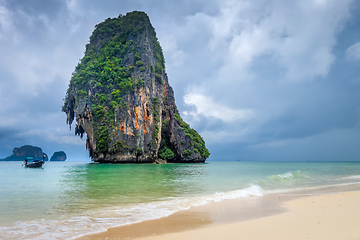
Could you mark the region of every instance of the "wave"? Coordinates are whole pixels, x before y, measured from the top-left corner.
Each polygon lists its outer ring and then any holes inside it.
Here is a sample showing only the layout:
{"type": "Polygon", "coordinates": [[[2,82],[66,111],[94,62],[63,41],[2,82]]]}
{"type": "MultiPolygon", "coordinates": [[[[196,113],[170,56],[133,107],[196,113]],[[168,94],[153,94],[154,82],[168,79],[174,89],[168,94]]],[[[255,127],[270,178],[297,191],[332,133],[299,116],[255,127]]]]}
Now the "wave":
{"type": "Polygon", "coordinates": [[[306,185],[310,180],[310,183],[313,179],[310,174],[304,171],[290,171],[284,173],[271,175],[266,177],[262,179],[255,183],[257,184],[263,188],[268,190],[281,189],[291,189],[295,187],[295,188],[302,185],[306,185]]]}
{"type": "Polygon", "coordinates": [[[302,178],[306,176],[303,172],[299,171],[290,171],[292,172],[288,172],[281,174],[271,176],[271,178],[278,180],[292,180],[294,181],[302,178]]]}
{"type": "Polygon", "coordinates": [[[303,171],[291,171],[284,173],[280,174],[272,175],[268,178],[268,180],[273,182],[286,181],[297,181],[304,180],[309,178],[309,175],[303,171]]]}
{"type": "Polygon", "coordinates": [[[111,227],[126,225],[165,217],[179,211],[188,209],[192,207],[204,205],[215,202],[220,202],[226,200],[237,199],[249,197],[258,197],[264,195],[264,190],[258,185],[253,185],[247,188],[225,192],[218,192],[211,195],[186,198],[174,198],[161,201],[152,202],[133,205],[114,207],[103,209],[92,210],[83,214],[58,220],[45,220],[26,222],[19,222],[7,227],[0,227],[0,238],[3,239],[55,239],[72,239],[86,234],[104,231],[111,227]]]}
{"type": "Polygon", "coordinates": [[[349,180],[360,179],[360,175],[354,175],[350,176],[344,177],[342,179],[348,180],[349,178],[349,180]]]}

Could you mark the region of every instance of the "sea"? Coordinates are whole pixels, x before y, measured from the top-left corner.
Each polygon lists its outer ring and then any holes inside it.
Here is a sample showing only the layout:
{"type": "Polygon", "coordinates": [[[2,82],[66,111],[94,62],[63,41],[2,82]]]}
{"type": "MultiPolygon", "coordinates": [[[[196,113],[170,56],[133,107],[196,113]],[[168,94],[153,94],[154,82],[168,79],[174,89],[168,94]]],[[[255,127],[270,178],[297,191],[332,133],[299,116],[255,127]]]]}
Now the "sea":
{"type": "Polygon", "coordinates": [[[46,162],[43,167],[38,169],[24,168],[21,162],[0,162],[0,239],[72,239],[90,233],[100,232],[112,227],[125,225],[168,216],[179,211],[216,202],[232,199],[259,197],[277,193],[285,193],[308,192],[312,194],[319,194],[324,189],[340,189],[350,186],[360,187],[360,162],[253,162],[231,161],[209,161],[203,164],[101,164],[89,162],[64,161],[66,162],[46,162]]]}

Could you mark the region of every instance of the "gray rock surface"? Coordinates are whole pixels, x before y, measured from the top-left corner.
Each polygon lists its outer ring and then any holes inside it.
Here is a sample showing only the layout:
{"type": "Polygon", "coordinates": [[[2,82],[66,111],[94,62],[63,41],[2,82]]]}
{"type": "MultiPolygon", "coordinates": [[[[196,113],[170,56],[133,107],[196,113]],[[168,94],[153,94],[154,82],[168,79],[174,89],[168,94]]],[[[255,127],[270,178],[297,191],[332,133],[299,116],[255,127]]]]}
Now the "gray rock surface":
{"type": "Polygon", "coordinates": [[[67,121],[70,125],[76,119],[75,134],[82,136],[86,134],[86,146],[93,161],[98,162],[153,162],[157,159],[163,159],[169,162],[204,162],[209,155],[204,141],[198,133],[182,120],[175,103],[173,88],[169,84],[165,68],[165,60],[154,30],[147,15],[142,12],[132,12],[114,19],[108,19],[97,25],[86,48],[85,56],[76,68],[71,79],[65,100],[63,110],[67,115],[67,121]]]}

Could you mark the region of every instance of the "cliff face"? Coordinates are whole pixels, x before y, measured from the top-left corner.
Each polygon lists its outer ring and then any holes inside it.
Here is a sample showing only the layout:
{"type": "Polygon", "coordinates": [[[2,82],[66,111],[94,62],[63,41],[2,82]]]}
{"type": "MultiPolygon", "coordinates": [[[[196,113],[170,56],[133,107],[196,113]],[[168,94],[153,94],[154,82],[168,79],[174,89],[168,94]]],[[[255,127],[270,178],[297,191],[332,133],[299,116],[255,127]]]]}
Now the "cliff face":
{"type": "Polygon", "coordinates": [[[82,136],[85,132],[87,137],[86,144],[90,157],[96,162],[152,162],[157,159],[163,159],[169,162],[204,162],[209,155],[204,141],[198,133],[182,120],[175,104],[174,93],[169,83],[165,70],[165,63],[163,53],[153,28],[147,15],[142,12],[132,12],[114,19],[109,18],[96,26],[90,39],[90,43],[86,45],[85,55],[73,73],[65,99],[63,110],[67,115],[67,122],[70,126],[76,118],[75,134],[82,136]]]}

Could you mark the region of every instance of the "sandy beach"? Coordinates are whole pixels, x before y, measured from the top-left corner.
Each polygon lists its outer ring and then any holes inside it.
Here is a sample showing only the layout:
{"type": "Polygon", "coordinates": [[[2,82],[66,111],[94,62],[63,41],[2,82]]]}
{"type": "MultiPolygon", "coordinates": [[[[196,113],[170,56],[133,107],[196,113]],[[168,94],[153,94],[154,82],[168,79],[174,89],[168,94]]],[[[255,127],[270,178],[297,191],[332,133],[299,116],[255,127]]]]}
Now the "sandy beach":
{"type": "Polygon", "coordinates": [[[295,239],[360,239],[360,230],[359,226],[360,218],[360,191],[348,192],[315,196],[297,195],[299,196],[277,195],[227,201],[207,205],[176,213],[168,217],[111,229],[106,232],[85,236],[77,239],[126,239],[149,240],[176,240],[191,239],[195,240],[206,239],[295,239]]]}

